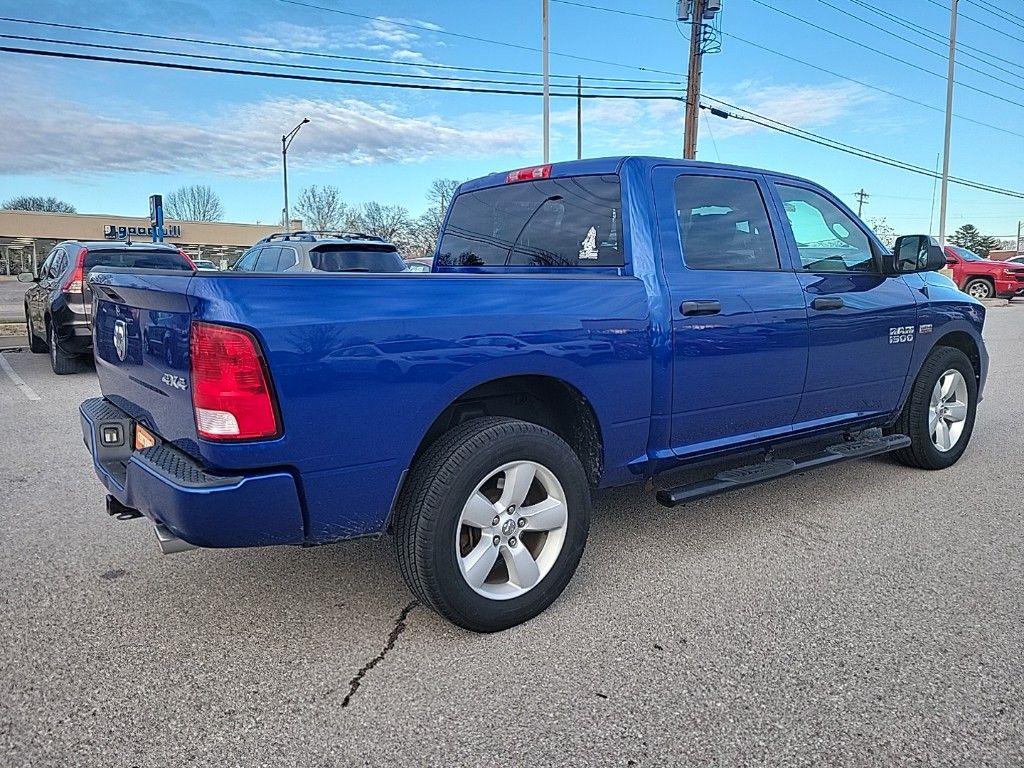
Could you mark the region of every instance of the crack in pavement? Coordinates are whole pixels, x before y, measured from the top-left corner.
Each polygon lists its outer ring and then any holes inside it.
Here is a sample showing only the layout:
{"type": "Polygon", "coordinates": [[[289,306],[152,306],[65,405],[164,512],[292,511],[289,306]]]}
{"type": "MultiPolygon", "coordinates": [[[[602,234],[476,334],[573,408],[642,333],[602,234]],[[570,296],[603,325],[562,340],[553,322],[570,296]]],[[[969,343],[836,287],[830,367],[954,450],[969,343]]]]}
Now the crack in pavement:
{"type": "Polygon", "coordinates": [[[341,708],[346,708],[350,703],[353,696],[359,688],[365,675],[377,665],[394,647],[400,635],[405,631],[409,614],[419,603],[414,600],[407,605],[401,612],[383,647],[379,653],[359,670],[349,683],[349,691],[341,703],[341,708]]]}

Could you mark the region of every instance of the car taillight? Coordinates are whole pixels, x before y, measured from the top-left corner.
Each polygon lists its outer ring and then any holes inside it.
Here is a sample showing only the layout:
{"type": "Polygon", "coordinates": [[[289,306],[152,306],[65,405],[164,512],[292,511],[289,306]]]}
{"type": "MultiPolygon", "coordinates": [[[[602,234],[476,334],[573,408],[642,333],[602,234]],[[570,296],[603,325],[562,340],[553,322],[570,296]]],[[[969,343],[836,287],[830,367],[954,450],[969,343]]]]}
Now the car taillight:
{"type": "Polygon", "coordinates": [[[88,252],[88,248],[82,247],[79,251],[76,260],[75,267],[62,286],[62,292],[67,293],[81,293],[83,288],[84,272],[84,264],[85,258],[88,252]]]}
{"type": "Polygon", "coordinates": [[[196,267],[193,261],[186,252],[182,249],[178,249],[178,252],[181,256],[186,262],[193,271],[196,271],[196,267]]]}
{"type": "Polygon", "coordinates": [[[549,178],[551,173],[551,164],[520,169],[510,172],[506,178],[506,183],[510,183],[549,178]]]}
{"type": "Polygon", "coordinates": [[[275,397],[261,350],[254,336],[248,332],[237,328],[194,321],[191,327],[190,341],[191,388],[197,431],[200,437],[212,440],[251,440],[277,437],[282,433],[275,397]]]}

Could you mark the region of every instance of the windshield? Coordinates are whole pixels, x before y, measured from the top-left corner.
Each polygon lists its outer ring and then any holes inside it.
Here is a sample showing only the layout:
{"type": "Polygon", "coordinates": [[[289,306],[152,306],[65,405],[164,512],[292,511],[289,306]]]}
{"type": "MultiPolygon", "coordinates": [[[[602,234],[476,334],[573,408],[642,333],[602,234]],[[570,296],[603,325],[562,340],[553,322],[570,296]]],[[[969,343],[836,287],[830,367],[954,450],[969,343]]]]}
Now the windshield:
{"type": "Polygon", "coordinates": [[[980,256],[964,248],[956,246],[948,246],[948,248],[958,255],[962,259],[966,261],[981,261],[985,260],[980,256]]]}
{"type": "Polygon", "coordinates": [[[363,245],[357,246],[335,245],[318,246],[310,252],[310,261],[315,270],[330,272],[346,272],[351,271],[360,272],[389,273],[407,271],[405,263],[393,246],[383,246],[363,245]]]}

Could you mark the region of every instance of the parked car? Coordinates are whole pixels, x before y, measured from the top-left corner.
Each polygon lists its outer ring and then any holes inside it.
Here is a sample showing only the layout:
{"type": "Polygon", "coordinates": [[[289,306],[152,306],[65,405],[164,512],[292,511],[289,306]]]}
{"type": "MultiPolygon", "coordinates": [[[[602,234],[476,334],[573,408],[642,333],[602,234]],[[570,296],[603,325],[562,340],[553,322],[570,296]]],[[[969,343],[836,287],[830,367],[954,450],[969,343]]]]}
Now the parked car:
{"type": "Polygon", "coordinates": [[[433,258],[413,258],[409,259],[406,259],[406,265],[410,272],[430,272],[433,264],[433,258]]]}
{"type": "Polygon", "coordinates": [[[197,258],[192,260],[197,270],[210,271],[219,271],[219,267],[211,260],[197,258]]]}
{"type": "Polygon", "coordinates": [[[441,236],[432,279],[376,274],[306,275],[151,274],[145,281],[111,270],[97,274],[97,371],[103,395],[80,406],[82,429],[112,515],[149,517],[165,553],[190,548],[323,543],[391,533],[402,574],[421,603],[475,632],[501,630],[536,616],[561,594],[581,559],[588,533],[592,489],[644,482],[688,466],[687,482],[658,490],[657,500],[668,506],[829,464],[888,452],[905,465],[937,470],[953,465],[968,446],[989,364],[982,333],[986,307],[934,272],[946,264],[939,244],[924,235],[900,237],[893,255],[837,197],[811,181],[763,170],[670,159],[628,157],[565,162],[492,175],[459,186],[441,236]],[[149,330],[156,310],[173,314],[190,341],[173,371],[123,352],[149,330]]]}
{"type": "Polygon", "coordinates": [[[20,281],[35,283],[26,292],[24,302],[28,341],[31,352],[42,353],[49,351],[52,370],[60,375],[78,372],[84,368],[92,350],[92,293],[86,275],[98,267],[161,269],[193,272],[194,265],[185,252],[170,244],[103,241],[93,242],[63,241],[53,248],[39,269],[39,277],[24,272],[17,277],[20,281]]]}
{"type": "Polygon", "coordinates": [[[1006,262],[1014,264],[1024,264],[1024,255],[1019,255],[1017,256],[1011,257],[1005,260],[1006,262]]]}
{"type": "Polygon", "coordinates": [[[953,245],[946,245],[944,249],[947,263],[952,272],[952,279],[961,290],[978,299],[998,297],[1010,298],[1024,294],[1024,265],[1010,261],[994,261],[986,259],[965,248],[953,245]]]}
{"type": "Polygon", "coordinates": [[[272,273],[306,272],[365,272],[382,273],[406,271],[405,263],[395,246],[381,238],[360,233],[298,231],[289,233],[276,233],[261,240],[241,256],[232,269],[236,271],[272,273]]]}

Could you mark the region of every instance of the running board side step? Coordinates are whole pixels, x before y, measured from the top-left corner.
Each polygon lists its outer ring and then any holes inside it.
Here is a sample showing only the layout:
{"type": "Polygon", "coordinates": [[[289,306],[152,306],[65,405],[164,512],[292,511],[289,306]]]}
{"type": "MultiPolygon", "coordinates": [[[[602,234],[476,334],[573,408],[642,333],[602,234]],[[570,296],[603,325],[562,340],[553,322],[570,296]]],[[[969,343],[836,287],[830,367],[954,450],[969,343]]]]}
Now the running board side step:
{"type": "Polygon", "coordinates": [[[906,434],[889,435],[849,441],[830,446],[820,452],[797,459],[776,459],[720,472],[710,479],[657,491],[656,498],[661,505],[672,507],[693,500],[747,487],[775,478],[845,461],[878,455],[911,446],[911,440],[906,434]]]}

